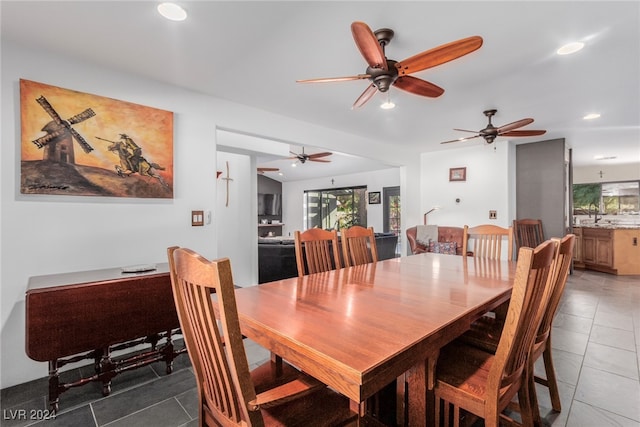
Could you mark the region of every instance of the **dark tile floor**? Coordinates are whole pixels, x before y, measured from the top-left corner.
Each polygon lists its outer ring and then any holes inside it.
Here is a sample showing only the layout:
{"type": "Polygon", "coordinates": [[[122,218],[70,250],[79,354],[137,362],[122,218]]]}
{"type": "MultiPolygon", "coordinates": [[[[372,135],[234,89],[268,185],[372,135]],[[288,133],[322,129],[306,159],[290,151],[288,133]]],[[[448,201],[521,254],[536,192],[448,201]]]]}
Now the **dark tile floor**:
{"type": "MultiPolygon", "coordinates": [[[[545,424],[554,426],[583,427],[602,427],[613,426],[640,427],[640,277],[618,277],[599,273],[576,270],[570,277],[558,314],[554,322],[553,339],[553,351],[562,399],[562,412],[552,412],[547,390],[538,385],[538,396],[545,424]]],[[[62,394],[60,411],[55,420],[28,420],[32,416],[40,419],[46,406],[47,378],[1,390],[2,426],[9,427],[33,425],[87,427],[153,426],[158,427],[197,426],[197,401],[194,377],[187,356],[182,354],[175,362],[174,372],[167,376],[163,362],[119,375],[114,379],[111,396],[102,397],[100,384],[89,384],[62,394]]],[[[247,341],[247,353],[252,367],[268,359],[270,353],[253,342],[247,341]]],[[[535,368],[543,374],[542,365],[538,362],[535,368]]],[[[71,371],[65,375],[78,373],[71,371]]]]}

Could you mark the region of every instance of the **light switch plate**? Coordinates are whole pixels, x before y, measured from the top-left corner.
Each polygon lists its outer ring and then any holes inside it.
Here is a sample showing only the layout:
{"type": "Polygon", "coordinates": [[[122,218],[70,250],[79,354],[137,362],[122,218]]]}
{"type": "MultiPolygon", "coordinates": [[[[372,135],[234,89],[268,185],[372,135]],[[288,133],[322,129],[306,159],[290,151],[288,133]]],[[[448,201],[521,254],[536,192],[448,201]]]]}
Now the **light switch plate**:
{"type": "Polygon", "coordinates": [[[489,213],[489,219],[497,219],[497,211],[495,210],[490,210],[489,213]]]}
{"type": "Polygon", "coordinates": [[[200,210],[196,211],[192,211],[191,214],[191,220],[192,226],[203,226],[204,224],[204,211],[200,210]]]}

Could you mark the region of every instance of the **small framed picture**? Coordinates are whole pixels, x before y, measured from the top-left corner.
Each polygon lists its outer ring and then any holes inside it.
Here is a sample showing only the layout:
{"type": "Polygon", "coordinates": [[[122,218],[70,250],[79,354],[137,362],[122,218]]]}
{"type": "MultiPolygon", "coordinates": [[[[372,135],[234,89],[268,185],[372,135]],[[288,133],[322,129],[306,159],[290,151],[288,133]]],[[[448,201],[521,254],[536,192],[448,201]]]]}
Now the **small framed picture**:
{"type": "Polygon", "coordinates": [[[371,204],[379,204],[381,203],[380,196],[381,193],[379,192],[369,192],[368,195],[368,203],[371,204]]]}
{"type": "Polygon", "coordinates": [[[458,168],[450,168],[449,171],[449,181],[466,181],[466,167],[462,167],[458,168]]]}

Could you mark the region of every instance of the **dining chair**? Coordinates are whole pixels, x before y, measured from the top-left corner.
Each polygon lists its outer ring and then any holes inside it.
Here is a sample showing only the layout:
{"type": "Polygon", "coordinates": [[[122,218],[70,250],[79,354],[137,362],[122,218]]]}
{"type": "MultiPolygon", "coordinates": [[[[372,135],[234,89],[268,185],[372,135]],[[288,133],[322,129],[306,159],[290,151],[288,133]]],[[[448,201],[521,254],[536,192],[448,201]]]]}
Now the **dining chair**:
{"type": "MultiPolygon", "coordinates": [[[[553,411],[561,412],[561,405],[558,386],[553,363],[551,337],[553,320],[556,314],[566,284],[572,261],[575,242],[575,235],[569,234],[561,239],[554,238],[558,243],[558,248],[551,280],[550,281],[548,302],[543,312],[541,322],[534,342],[530,359],[531,367],[533,371],[533,365],[542,355],[546,378],[533,376],[529,379],[548,387],[553,411]]],[[[495,353],[501,335],[504,328],[504,320],[498,319],[488,316],[484,316],[471,325],[470,329],[459,338],[464,342],[487,351],[495,353]]],[[[539,424],[540,418],[534,383],[530,382],[532,397],[532,407],[534,420],[539,424]]]]}
{"type": "Polygon", "coordinates": [[[464,226],[463,243],[463,255],[467,255],[467,251],[471,251],[474,257],[482,257],[494,259],[500,259],[502,256],[503,239],[507,238],[507,259],[513,259],[513,230],[511,226],[506,228],[490,224],[486,224],[473,227],[464,226]],[[472,242],[472,249],[469,249],[470,242],[472,242]]]}
{"type": "Polygon", "coordinates": [[[199,401],[199,426],[278,426],[299,425],[328,426],[341,425],[358,418],[358,414],[350,409],[349,400],[315,379],[286,364],[286,371],[292,370],[296,375],[278,374],[269,369],[269,363],[250,371],[243,343],[236,303],[230,261],[226,258],[211,262],[189,249],[172,247],[168,249],[172,284],[179,320],[196,378],[199,401]]]}
{"type": "Polygon", "coordinates": [[[345,267],[364,264],[378,261],[378,257],[374,229],[373,227],[366,228],[361,226],[353,226],[341,230],[340,236],[343,253],[343,258],[345,267]]]}
{"type": "Polygon", "coordinates": [[[341,268],[337,231],[333,230],[329,231],[318,228],[312,228],[303,232],[297,231],[294,232],[295,251],[298,276],[300,277],[309,274],[317,273],[341,268]]]}
{"type": "Polygon", "coordinates": [[[543,230],[542,220],[538,219],[515,219],[513,222],[513,232],[515,244],[515,250],[518,251],[521,246],[534,248],[545,240],[543,230]]]}
{"type": "Polygon", "coordinates": [[[533,426],[533,414],[528,377],[530,373],[527,362],[542,316],[541,304],[545,304],[548,297],[546,290],[554,264],[557,242],[549,240],[535,248],[520,248],[512,292],[506,316],[505,325],[499,340],[495,354],[456,340],[441,349],[437,362],[434,381],[435,411],[435,425],[440,425],[441,415],[445,420],[446,426],[450,415],[454,416],[453,425],[458,426],[461,416],[471,414],[483,418],[486,426],[498,426],[501,419],[515,423],[503,411],[508,408],[517,394],[523,426],[533,426]]]}

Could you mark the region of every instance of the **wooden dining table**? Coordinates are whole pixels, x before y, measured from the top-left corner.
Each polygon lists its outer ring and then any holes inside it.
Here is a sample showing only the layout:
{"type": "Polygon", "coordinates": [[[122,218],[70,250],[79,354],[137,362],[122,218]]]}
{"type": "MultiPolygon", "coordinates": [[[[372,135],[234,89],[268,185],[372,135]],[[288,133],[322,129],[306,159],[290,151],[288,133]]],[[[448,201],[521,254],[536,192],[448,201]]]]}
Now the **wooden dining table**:
{"type": "Polygon", "coordinates": [[[348,397],[354,409],[366,411],[364,402],[389,384],[399,379],[403,382],[397,389],[403,394],[397,416],[398,423],[413,426],[432,425],[432,403],[427,390],[432,389],[434,371],[439,349],[468,329],[475,319],[507,302],[510,298],[516,263],[512,261],[490,260],[464,256],[424,253],[273,282],[237,289],[236,296],[242,331],[244,335],[348,397]]]}

